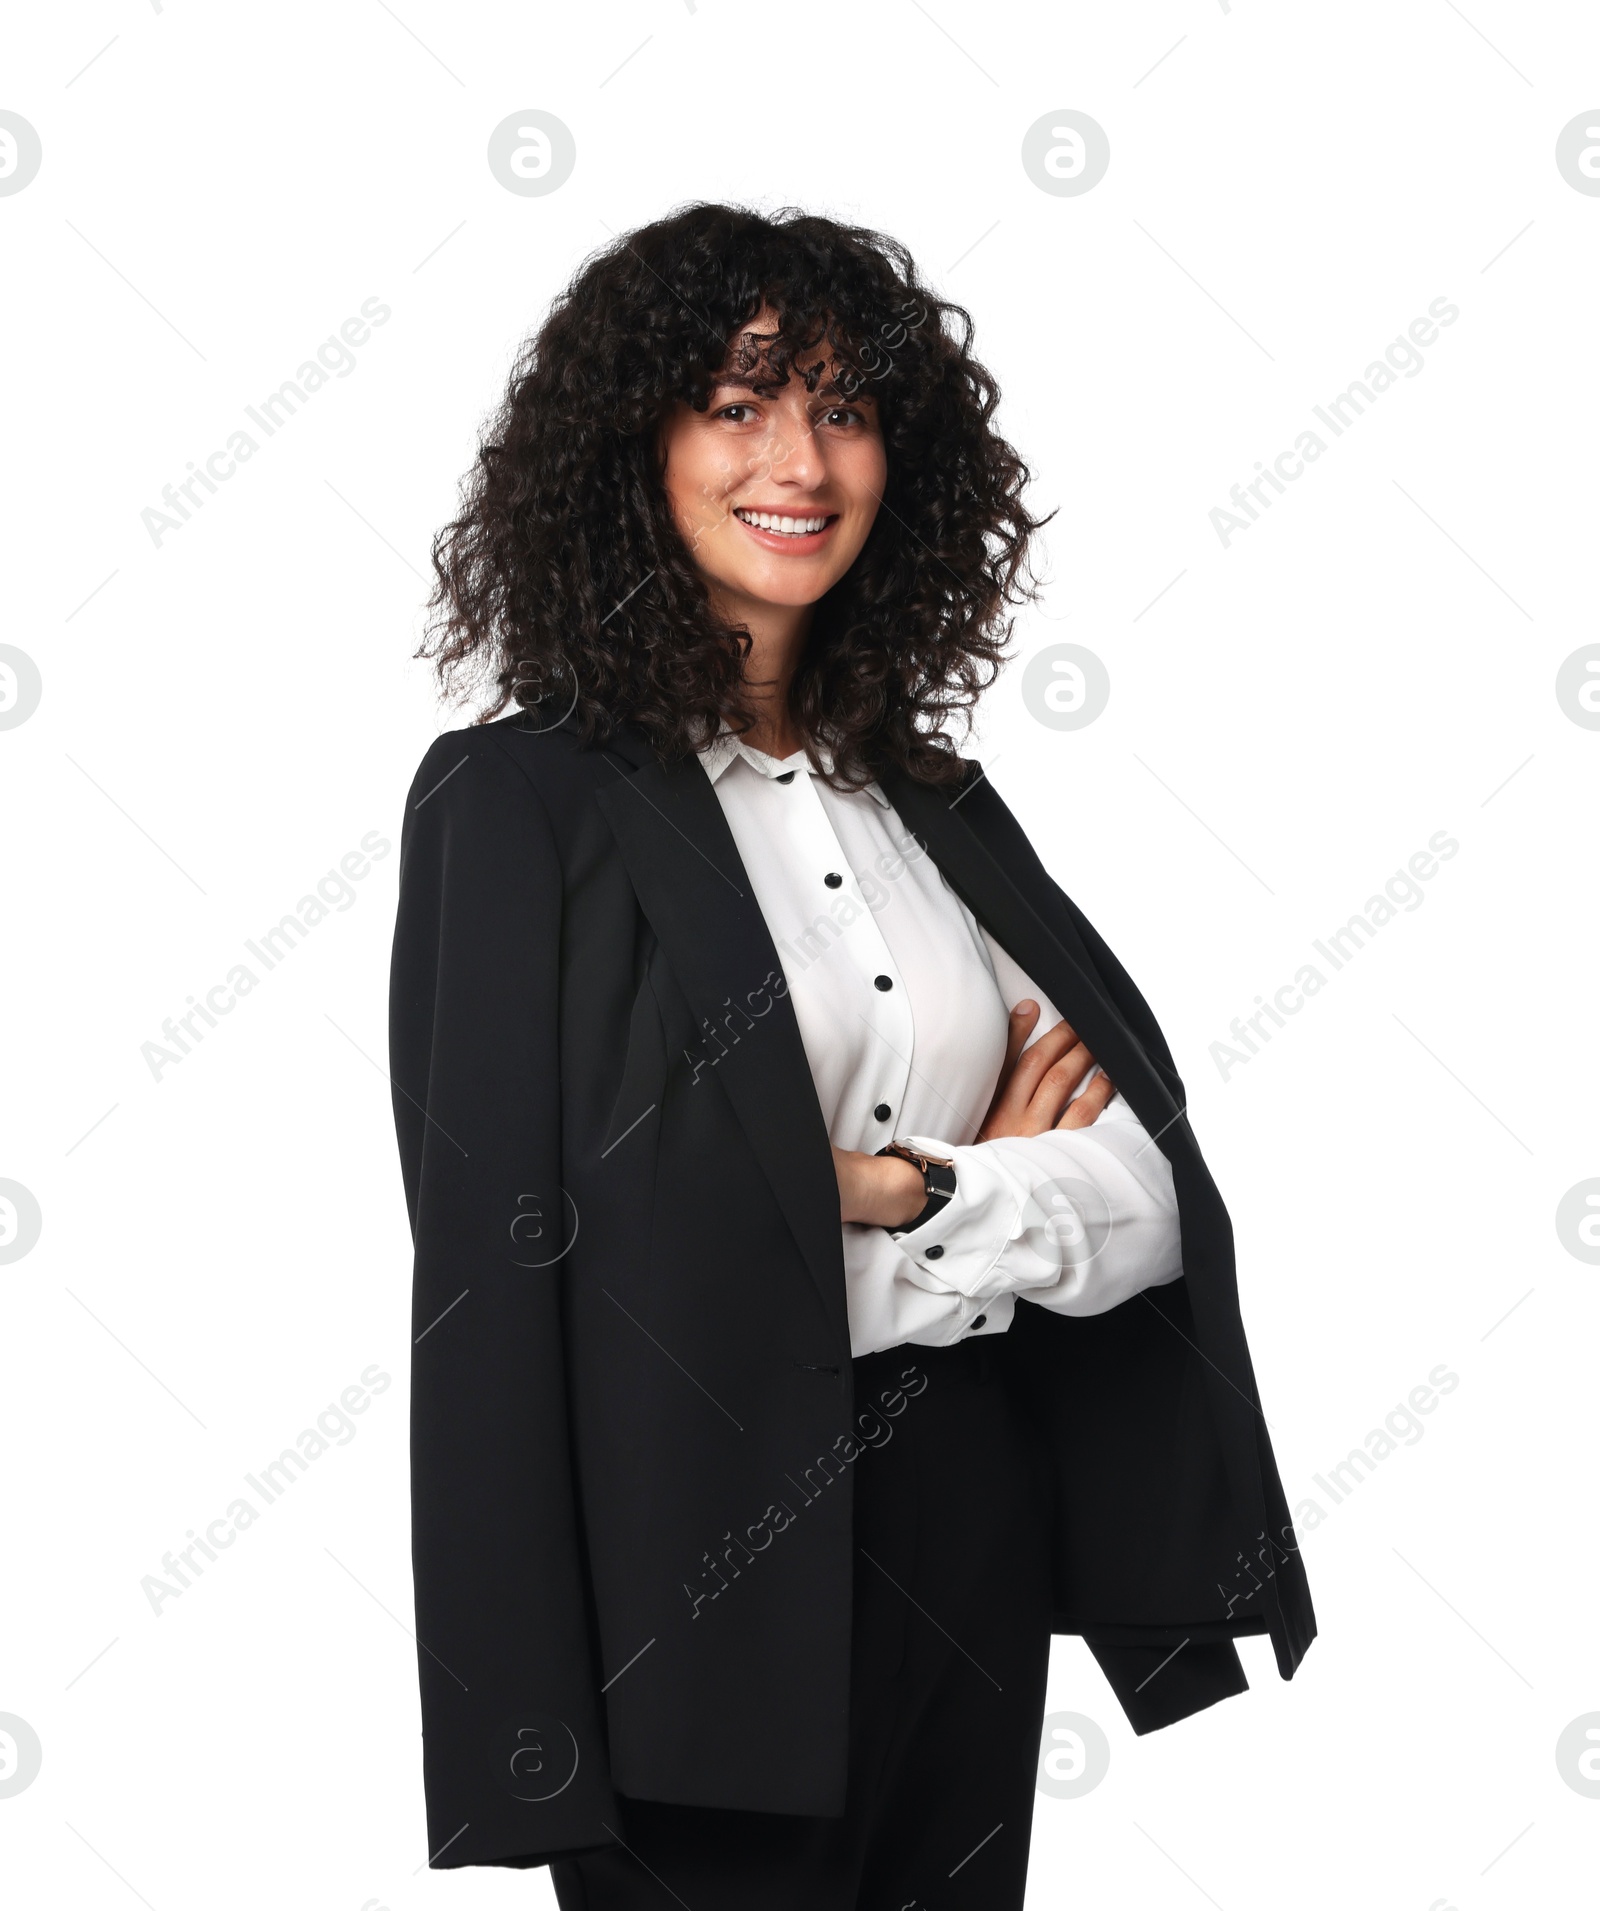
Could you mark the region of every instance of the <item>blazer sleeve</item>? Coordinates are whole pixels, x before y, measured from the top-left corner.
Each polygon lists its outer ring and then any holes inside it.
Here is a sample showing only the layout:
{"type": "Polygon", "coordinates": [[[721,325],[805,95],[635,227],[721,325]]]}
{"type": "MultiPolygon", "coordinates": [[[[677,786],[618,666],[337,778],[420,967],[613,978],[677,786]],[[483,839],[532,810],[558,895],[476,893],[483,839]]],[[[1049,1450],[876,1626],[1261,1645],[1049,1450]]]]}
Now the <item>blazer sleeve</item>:
{"type": "MultiPolygon", "coordinates": [[[[1249,1688],[1235,1645],[1228,1639],[1200,1640],[1185,1636],[1174,1646],[1166,1637],[1153,1644],[1114,1643],[1099,1634],[1087,1633],[1084,1638],[1137,1736],[1163,1728],[1249,1688]]],[[[1251,1630],[1265,1630],[1258,1622],[1251,1630]]]]}
{"type": "Polygon", "coordinates": [[[411,1464],[413,1561],[430,1864],[541,1865],[557,1854],[606,1844],[615,1809],[607,1768],[569,1441],[562,1322],[562,1226],[559,1022],[560,867],[548,819],[530,780],[492,734],[470,730],[443,735],[426,755],[411,788],[404,821],[390,1000],[390,1059],[398,1143],[414,1244],[411,1464]]]}

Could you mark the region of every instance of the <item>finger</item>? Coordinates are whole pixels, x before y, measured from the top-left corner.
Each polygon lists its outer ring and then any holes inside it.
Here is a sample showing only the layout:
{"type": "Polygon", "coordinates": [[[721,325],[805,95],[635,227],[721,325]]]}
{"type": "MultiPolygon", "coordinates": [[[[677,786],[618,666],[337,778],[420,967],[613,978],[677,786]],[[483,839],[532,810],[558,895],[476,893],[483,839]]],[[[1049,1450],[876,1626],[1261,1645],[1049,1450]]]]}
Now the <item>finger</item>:
{"type": "Polygon", "coordinates": [[[1047,1118],[1031,1113],[1040,1081],[1055,1060],[1060,1043],[1054,1040],[1052,1031],[1028,1048],[1014,1066],[1010,1076],[997,1091],[981,1138],[989,1138],[990,1134],[1034,1134],[1051,1125],[1055,1112],[1047,1118]]]}
{"type": "Polygon", "coordinates": [[[1011,1011],[1008,1023],[1007,1046],[1002,1072],[1002,1081],[1013,1068],[1041,1014],[1040,1004],[1030,999],[1024,999],[1016,1004],[1011,1011]]]}
{"type": "Polygon", "coordinates": [[[994,1127],[999,1133],[1032,1136],[1053,1127],[1072,1089],[1094,1063],[1068,1023],[1057,1023],[1022,1053],[996,1112],[994,1127]],[[1078,1058],[1066,1077],[1047,1087],[1052,1072],[1076,1053],[1078,1058]]]}
{"type": "Polygon", "coordinates": [[[1019,1112],[1031,1101],[1044,1077],[1078,1042],[1078,1038],[1069,1024],[1063,1021],[1050,1028],[1020,1054],[1014,1066],[1010,1088],[1013,1104],[1019,1112]]]}
{"type": "Polygon", "coordinates": [[[1091,1125],[1103,1111],[1116,1091],[1111,1079],[1102,1073],[1094,1078],[1079,1096],[1070,1102],[1056,1125],[1064,1129],[1079,1129],[1091,1125]]]}
{"type": "Polygon", "coordinates": [[[980,1139],[985,1138],[990,1125],[1009,1106],[1006,1099],[1012,1088],[1014,1070],[1019,1056],[1042,1012],[1039,1004],[1031,999],[1025,999],[1015,1004],[1008,1018],[1006,1054],[980,1132],[980,1139]]]}
{"type": "Polygon", "coordinates": [[[1042,1075],[1025,1115],[1032,1132],[1041,1132],[1056,1125],[1073,1094],[1095,1067],[1094,1058],[1086,1046],[1078,1041],[1042,1075]]]}

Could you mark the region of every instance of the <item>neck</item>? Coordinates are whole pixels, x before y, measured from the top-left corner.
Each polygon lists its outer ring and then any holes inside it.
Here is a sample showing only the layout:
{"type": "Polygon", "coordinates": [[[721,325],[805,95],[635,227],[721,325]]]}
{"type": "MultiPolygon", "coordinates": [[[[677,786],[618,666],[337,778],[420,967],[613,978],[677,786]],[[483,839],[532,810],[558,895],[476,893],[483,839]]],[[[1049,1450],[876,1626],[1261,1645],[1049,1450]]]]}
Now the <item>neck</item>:
{"type": "Polygon", "coordinates": [[[803,747],[804,739],[789,710],[789,692],[810,631],[814,605],[787,606],[742,597],[718,601],[717,608],[729,622],[742,625],[750,632],[751,644],[745,664],[745,686],[756,720],[744,737],[753,747],[777,758],[788,757],[803,747]]]}

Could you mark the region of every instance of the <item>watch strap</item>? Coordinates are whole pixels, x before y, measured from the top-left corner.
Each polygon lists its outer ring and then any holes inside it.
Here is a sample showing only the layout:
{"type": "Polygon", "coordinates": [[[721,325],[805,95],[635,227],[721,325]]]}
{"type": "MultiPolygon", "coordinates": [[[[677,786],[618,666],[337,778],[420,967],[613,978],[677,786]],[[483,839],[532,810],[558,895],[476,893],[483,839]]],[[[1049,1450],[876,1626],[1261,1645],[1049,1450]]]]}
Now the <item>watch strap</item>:
{"type": "Polygon", "coordinates": [[[894,1141],[877,1151],[880,1156],[896,1156],[909,1162],[921,1172],[926,1200],[923,1208],[911,1221],[889,1229],[890,1233],[899,1234],[913,1231],[942,1211],[956,1192],[957,1180],[954,1162],[948,1158],[931,1155],[898,1141],[894,1141]]]}

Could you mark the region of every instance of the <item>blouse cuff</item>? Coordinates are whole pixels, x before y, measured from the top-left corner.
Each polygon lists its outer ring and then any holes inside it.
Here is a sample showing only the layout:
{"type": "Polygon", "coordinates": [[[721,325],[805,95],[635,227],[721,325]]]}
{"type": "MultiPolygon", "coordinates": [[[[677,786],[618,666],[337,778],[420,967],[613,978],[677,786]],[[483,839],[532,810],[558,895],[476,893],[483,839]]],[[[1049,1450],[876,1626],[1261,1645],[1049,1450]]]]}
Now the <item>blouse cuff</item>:
{"type": "Polygon", "coordinates": [[[1083,1128],[953,1147],[922,1136],[907,1137],[913,1146],[949,1156],[956,1164],[957,1192],[945,1208],[913,1231],[893,1234],[904,1261],[903,1276],[917,1285],[979,1304],[1004,1294],[1022,1296],[1055,1311],[1087,1315],[1105,1311],[1144,1289],[1178,1279],[1182,1272],[1177,1206],[1170,1166],[1132,1113],[1119,1111],[1083,1128]]]}
{"type": "Polygon", "coordinates": [[[996,1274],[996,1267],[1009,1240],[1017,1233],[1021,1218],[1021,1201],[1009,1178],[987,1154],[986,1146],[952,1147],[929,1137],[908,1136],[910,1146],[952,1159],[956,1165],[956,1192],[948,1202],[914,1228],[893,1230],[892,1237],[911,1264],[908,1277],[927,1288],[980,1301],[1011,1290],[1011,1283],[996,1274]]]}

